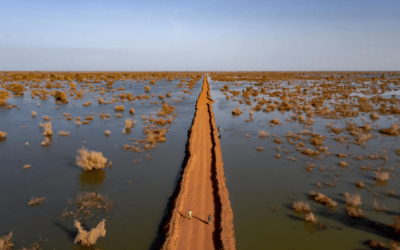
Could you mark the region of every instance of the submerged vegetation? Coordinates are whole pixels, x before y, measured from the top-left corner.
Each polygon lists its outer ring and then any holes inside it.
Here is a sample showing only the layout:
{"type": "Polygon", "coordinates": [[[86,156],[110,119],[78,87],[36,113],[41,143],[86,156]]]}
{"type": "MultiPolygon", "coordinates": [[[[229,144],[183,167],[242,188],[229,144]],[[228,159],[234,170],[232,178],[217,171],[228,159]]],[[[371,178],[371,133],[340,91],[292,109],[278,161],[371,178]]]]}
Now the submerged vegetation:
{"type": "MultiPolygon", "coordinates": [[[[400,104],[398,92],[400,87],[400,75],[395,72],[217,72],[209,74],[217,88],[223,95],[221,100],[232,105],[225,112],[241,126],[257,125],[256,129],[241,131],[239,139],[247,139],[246,143],[258,143],[248,147],[272,169],[294,173],[297,180],[305,182],[285,206],[308,227],[314,227],[323,231],[324,220],[342,218],[356,227],[370,221],[372,225],[381,226],[382,222],[373,217],[374,213],[393,217],[394,223],[378,234],[400,233],[400,218],[391,202],[399,197],[395,193],[400,151],[397,145],[400,132],[400,104]],[[393,146],[387,146],[389,141],[393,146]]],[[[77,151],[76,164],[84,170],[78,173],[108,176],[110,171],[102,169],[111,165],[108,159],[114,159],[112,152],[104,148],[111,147],[134,159],[135,164],[150,150],[159,150],[165,141],[174,141],[174,136],[167,136],[185,96],[190,94],[194,83],[201,77],[201,73],[187,72],[86,72],[29,72],[25,73],[1,72],[0,77],[0,105],[4,104],[2,112],[20,112],[17,96],[24,94],[39,110],[31,112],[31,106],[24,115],[34,123],[38,114],[46,122],[40,126],[43,130],[28,133],[44,136],[43,146],[53,145],[48,148],[38,146],[39,142],[29,137],[30,149],[37,145],[41,151],[52,151],[54,146],[77,137],[85,147],[97,148],[103,152],[90,151],[83,147],[77,151]],[[82,135],[92,132],[105,142],[81,140],[82,135]],[[171,92],[157,92],[159,85],[170,86],[171,92]],[[59,136],[71,135],[63,138],[57,136],[52,138],[53,126],[59,136]],[[171,79],[179,79],[176,83],[165,83],[171,79]],[[155,110],[143,112],[145,106],[155,110]],[[69,110],[54,114],[67,106],[69,110]],[[117,121],[114,128],[109,121],[117,121]],[[95,107],[101,107],[101,114],[95,107]],[[136,90],[130,89],[136,85],[136,90]],[[124,134],[119,133],[124,128],[124,134]]],[[[106,236],[104,220],[91,230],[80,222],[96,218],[96,214],[109,213],[115,205],[105,196],[94,190],[80,193],[68,204],[74,208],[62,212],[61,220],[75,219],[75,227],[79,230],[74,242],[87,246],[95,244],[98,238],[106,236]]],[[[4,127],[0,127],[5,132],[0,132],[0,143],[8,143],[15,137],[14,130],[4,127]]],[[[400,247],[398,242],[381,242],[372,240],[365,244],[369,247],[400,247]]],[[[32,162],[27,162],[33,165],[32,169],[24,170],[25,175],[40,170],[40,166],[32,162]]],[[[12,233],[1,238],[4,246],[12,244],[12,233]]],[[[41,204],[46,198],[32,197],[32,206],[41,204]]],[[[51,202],[29,209],[47,209],[51,202]]],[[[243,168],[252,168],[251,158],[243,168]]],[[[229,134],[229,130],[222,135],[222,142],[229,134]]],[[[289,183],[283,182],[279,185],[291,187],[289,183]]],[[[22,171],[23,162],[17,168],[22,171]]],[[[328,228],[339,227],[328,224],[328,228]]],[[[113,220],[112,214],[106,220],[113,220]]],[[[74,145],[74,150],[82,146],[74,145]]],[[[256,171],[248,171],[256,176],[256,171]]],[[[146,155],[147,160],[152,158],[146,155]]]]}
{"type": "MultiPolygon", "coordinates": [[[[218,99],[219,112],[238,114],[242,111],[248,110],[250,118],[233,117],[223,123],[229,124],[229,130],[246,136],[249,141],[238,141],[232,152],[240,148],[244,155],[249,154],[243,146],[253,142],[251,150],[263,148],[263,152],[247,159],[245,169],[257,179],[257,175],[285,175],[289,179],[276,186],[285,190],[295,186],[293,195],[288,195],[290,200],[295,200],[291,209],[302,216],[304,221],[313,221],[315,229],[324,230],[332,221],[335,226],[344,224],[347,230],[359,229],[370,223],[376,225],[386,223],[368,211],[384,212],[385,216],[392,216],[398,213],[392,207],[398,196],[389,190],[381,190],[388,186],[394,188],[398,187],[397,180],[400,161],[398,149],[400,130],[400,72],[214,72],[209,75],[214,81],[218,99]],[[296,200],[304,199],[307,192],[314,204],[296,200]],[[330,209],[327,213],[320,208],[321,204],[330,209]],[[310,192],[309,185],[315,186],[318,190],[310,192]],[[315,205],[315,214],[321,214],[318,219],[312,214],[315,205]],[[343,222],[341,218],[349,218],[350,224],[343,222]],[[259,131],[257,138],[253,140],[255,131],[259,131]],[[266,167],[257,166],[262,162],[266,167]]],[[[400,240],[392,235],[393,230],[388,230],[376,227],[367,231],[394,240],[400,240]]],[[[228,162],[239,161],[240,157],[227,154],[228,162]]],[[[368,246],[380,248],[380,242],[372,240],[368,246]]],[[[275,204],[282,209],[288,209],[290,204],[275,204]]],[[[229,139],[229,149],[234,146],[232,135],[229,139]]],[[[390,242],[384,242],[386,250],[390,242]]],[[[255,189],[253,195],[260,194],[255,189]]],[[[274,196],[271,200],[280,200],[274,196]]],[[[399,243],[392,243],[392,248],[399,243]]],[[[266,181],[265,188],[270,186],[266,181]]]]}

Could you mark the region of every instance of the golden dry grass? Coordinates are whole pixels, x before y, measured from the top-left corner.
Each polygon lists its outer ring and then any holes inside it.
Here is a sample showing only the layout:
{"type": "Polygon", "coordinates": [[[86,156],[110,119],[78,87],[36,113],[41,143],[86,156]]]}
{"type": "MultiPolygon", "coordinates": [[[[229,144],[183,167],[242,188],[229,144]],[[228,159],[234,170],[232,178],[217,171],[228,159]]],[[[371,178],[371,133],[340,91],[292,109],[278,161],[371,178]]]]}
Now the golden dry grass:
{"type": "Polygon", "coordinates": [[[45,197],[37,198],[39,197],[32,197],[29,202],[28,205],[30,206],[39,205],[43,203],[46,199],[45,197]]]}
{"type": "Polygon", "coordinates": [[[78,243],[84,246],[89,246],[94,245],[99,237],[105,237],[106,233],[105,226],[105,220],[103,220],[94,228],[89,231],[87,231],[84,229],[79,221],[75,220],[74,222],[74,226],[78,229],[78,233],[74,241],[74,243],[78,243]]]}
{"type": "Polygon", "coordinates": [[[76,164],[86,171],[89,171],[93,169],[99,169],[107,167],[107,158],[105,158],[101,152],[91,151],[89,151],[83,147],[80,149],[78,149],[78,155],[76,158],[76,164]]]}
{"type": "Polygon", "coordinates": [[[118,105],[114,107],[114,110],[117,111],[124,111],[124,106],[122,105],[118,105]]]}

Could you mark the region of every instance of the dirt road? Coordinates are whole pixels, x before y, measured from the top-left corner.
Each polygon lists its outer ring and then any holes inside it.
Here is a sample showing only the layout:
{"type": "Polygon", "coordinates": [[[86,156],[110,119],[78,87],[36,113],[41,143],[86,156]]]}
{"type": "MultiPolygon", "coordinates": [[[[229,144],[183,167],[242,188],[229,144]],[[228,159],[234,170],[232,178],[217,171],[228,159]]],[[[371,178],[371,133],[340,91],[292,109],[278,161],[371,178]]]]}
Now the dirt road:
{"type": "Polygon", "coordinates": [[[213,102],[210,96],[209,86],[206,74],[203,83],[203,87],[198,99],[196,106],[196,111],[190,133],[187,151],[189,155],[187,163],[184,169],[179,188],[179,192],[174,203],[175,204],[170,221],[169,220],[167,237],[163,245],[163,249],[235,249],[235,241],[233,227],[233,216],[229,200],[229,195],[225,183],[221,151],[213,113],[211,104],[213,102]],[[188,219],[188,211],[192,210],[192,218],[188,219]],[[211,215],[212,220],[209,226],[208,222],[208,216],[211,215]]]}

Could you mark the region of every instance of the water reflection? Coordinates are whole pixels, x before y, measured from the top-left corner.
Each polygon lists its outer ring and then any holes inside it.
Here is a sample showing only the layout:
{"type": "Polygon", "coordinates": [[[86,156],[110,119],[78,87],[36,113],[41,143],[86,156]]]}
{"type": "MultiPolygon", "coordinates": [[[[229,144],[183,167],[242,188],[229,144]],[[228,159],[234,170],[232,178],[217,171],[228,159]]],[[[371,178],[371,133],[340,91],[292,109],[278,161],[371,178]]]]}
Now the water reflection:
{"type": "Polygon", "coordinates": [[[102,184],[105,178],[105,171],[102,169],[93,169],[95,170],[86,171],[82,171],[81,175],[80,176],[80,183],[90,185],[94,185],[96,186],[102,184]]]}

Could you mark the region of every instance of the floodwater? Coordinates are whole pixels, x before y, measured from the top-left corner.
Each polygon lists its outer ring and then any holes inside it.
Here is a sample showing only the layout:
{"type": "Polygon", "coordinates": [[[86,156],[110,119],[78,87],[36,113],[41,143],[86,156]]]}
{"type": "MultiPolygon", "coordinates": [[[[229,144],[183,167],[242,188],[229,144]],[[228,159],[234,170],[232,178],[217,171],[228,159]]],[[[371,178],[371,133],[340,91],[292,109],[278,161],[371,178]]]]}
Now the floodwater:
{"type": "MultiPolygon", "coordinates": [[[[83,220],[83,226],[88,230],[96,226],[102,219],[106,219],[106,237],[100,238],[93,249],[149,249],[156,236],[169,196],[173,191],[181,170],[187,139],[187,132],[191,125],[195,110],[195,104],[201,89],[202,80],[198,81],[192,90],[192,94],[186,94],[174,88],[180,80],[160,81],[153,85],[149,94],[156,93],[155,97],[149,100],[135,100],[133,105],[129,102],[106,105],[99,105],[95,97],[100,95],[96,92],[87,92],[84,99],[72,100],[71,96],[68,104],[56,103],[53,97],[49,96],[49,100],[31,99],[29,88],[22,97],[11,97],[6,104],[19,105],[20,109],[6,109],[6,105],[0,106],[0,131],[8,133],[7,139],[0,141],[0,235],[8,234],[11,229],[16,247],[26,246],[41,239],[47,240],[39,243],[43,249],[88,249],[73,242],[77,232],[73,225],[73,218],[60,220],[61,214],[66,208],[73,209],[66,199],[74,199],[80,191],[95,191],[107,196],[115,205],[115,209],[108,213],[99,213],[89,220],[83,220]],[[169,127],[166,137],[166,141],[154,149],[140,153],[123,150],[123,144],[133,145],[129,138],[144,139],[142,126],[147,125],[142,123],[141,115],[155,114],[162,104],[153,105],[149,102],[161,102],[157,97],[160,93],[166,95],[170,89],[172,96],[164,100],[183,100],[179,102],[172,102],[168,104],[177,107],[173,113],[178,114],[169,127]],[[89,150],[102,152],[105,157],[112,161],[112,167],[93,171],[85,172],[76,165],[77,150],[83,146],[89,150]],[[51,116],[53,134],[50,146],[41,147],[43,129],[37,124],[44,123],[42,115],[51,116]],[[76,125],[74,119],[78,116],[83,118],[95,112],[94,119],[87,125],[76,125]],[[122,133],[127,118],[136,119],[136,126],[128,133],[122,133]],[[36,206],[27,206],[31,196],[47,198],[43,204],[36,206]],[[125,112],[114,111],[114,105],[125,105],[125,112]],[[111,115],[110,119],[101,120],[99,115],[101,111],[111,115]],[[56,135],[59,130],[71,131],[69,136],[56,135]],[[62,113],[70,113],[74,120],[70,121],[64,119],[62,113]],[[135,108],[135,115],[129,114],[129,108],[135,108]],[[110,130],[111,136],[104,136],[104,130],[110,130]],[[93,103],[86,107],[81,104],[88,101],[93,103]],[[30,116],[33,110],[37,112],[36,118],[30,116]],[[114,117],[117,113],[123,114],[122,118],[114,117]],[[27,164],[32,166],[28,169],[22,169],[27,164]],[[148,155],[152,160],[146,160],[148,155]]],[[[124,92],[136,95],[144,93],[144,82],[136,83],[119,81],[114,83],[113,88],[123,87],[127,90],[105,93],[110,100],[112,95],[124,92]]]]}
{"type": "MultiPolygon", "coordinates": [[[[395,216],[400,214],[398,193],[400,189],[398,161],[400,157],[393,150],[400,148],[399,138],[379,134],[376,127],[372,134],[373,138],[366,143],[364,150],[361,145],[349,144],[336,142],[326,128],[327,122],[334,122],[336,127],[345,127],[347,121],[351,120],[355,123],[362,124],[361,118],[365,118],[373,127],[377,125],[381,128],[388,127],[394,123],[399,123],[399,117],[384,115],[377,121],[371,121],[369,113],[361,114],[356,118],[337,119],[337,120],[314,117],[314,124],[310,130],[328,137],[323,143],[332,154],[323,156],[319,159],[301,154],[294,145],[289,144],[284,136],[289,130],[293,133],[302,131],[304,126],[297,121],[290,122],[286,121],[292,112],[253,112],[254,120],[246,123],[251,106],[236,102],[242,98],[237,96],[237,101],[227,100],[220,90],[227,82],[215,82],[210,79],[211,95],[215,102],[213,106],[217,125],[221,127],[221,145],[225,174],[234,216],[234,225],[237,249],[294,249],[298,250],[343,249],[369,249],[362,243],[368,240],[382,241],[389,248],[391,239],[398,241],[400,238],[388,224],[393,224],[395,216]],[[344,192],[360,194],[362,201],[361,209],[367,214],[367,218],[351,218],[346,214],[344,192]],[[374,185],[373,172],[359,170],[362,165],[378,168],[394,168],[394,172],[388,181],[374,185]],[[295,213],[292,208],[294,201],[304,201],[309,203],[312,211],[320,224],[306,222],[303,215],[295,213]],[[324,194],[338,203],[335,209],[328,208],[309,199],[309,194],[312,190],[324,194]],[[363,155],[375,153],[383,154],[382,150],[386,150],[388,160],[356,160],[351,155],[340,159],[334,155],[340,153],[363,155]],[[374,200],[390,209],[388,212],[376,212],[373,208],[374,200]],[[243,113],[234,117],[231,112],[238,104],[243,113]],[[261,140],[258,134],[262,130],[270,133],[269,137],[261,140]],[[274,143],[272,135],[277,135],[284,140],[283,144],[274,143]],[[305,171],[306,163],[317,164],[310,173],[305,171]],[[336,177],[336,186],[332,187],[322,184],[322,188],[317,186],[319,182],[334,183],[336,177]],[[282,125],[269,126],[269,121],[278,118],[282,125]],[[384,191],[395,189],[396,195],[387,198],[384,191]],[[360,189],[354,184],[357,180],[365,183],[366,188],[360,189]],[[344,160],[351,164],[346,168],[341,168],[338,163],[344,160]],[[263,147],[264,151],[258,152],[256,147],[263,147]],[[280,160],[274,157],[277,153],[281,154],[280,160]],[[251,138],[244,137],[247,132],[251,138]],[[287,154],[283,152],[283,147],[287,150],[287,154]],[[296,161],[287,158],[292,156],[296,161]],[[324,171],[319,170],[324,165],[324,171]],[[279,146],[281,150],[274,149],[279,146]]],[[[252,84],[240,81],[241,86],[230,85],[230,89],[241,91],[252,84]]],[[[307,148],[316,148],[306,140],[302,140],[307,148]]],[[[342,135],[349,133],[345,131],[342,135]]]]}
{"type": "MultiPolygon", "coordinates": [[[[70,100],[69,104],[56,103],[50,95],[48,100],[32,99],[29,90],[23,96],[10,98],[6,104],[18,105],[20,109],[0,106],[0,130],[8,133],[7,139],[0,141],[0,237],[11,231],[17,248],[45,239],[40,244],[43,249],[89,249],[73,243],[77,231],[73,226],[73,218],[59,219],[66,208],[72,209],[67,200],[72,199],[81,191],[95,191],[107,196],[116,206],[110,213],[97,213],[93,218],[82,221],[86,230],[95,227],[102,219],[106,219],[106,237],[100,239],[92,249],[149,249],[154,241],[169,198],[180,175],[188,133],[195,111],[195,104],[201,89],[202,80],[198,81],[190,94],[182,93],[177,87],[179,80],[157,82],[150,90],[157,95],[152,99],[106,105],[99,105],[96,100],[97,92],[87,92],[84,99],[70,100]],[[130,139],[144,139],[142,126],[146,125],[140,117],[155,114],[162,104],[153,105],[149,102],[161,102],[156,98],[160,94],[166,94],[171,90],[172,97],[165,100],[183,100],[179,102],[170,102],[178,115],[173,121],[166,135],[166,141],[154,149],[140,153],[123,150],[123,144],[134,144],[130,139]],[[111,168],[85,172],[76,165],[77,150],[83,147],[100,152],[113,163],[111,168]],[[38,124],[43,122],[43,115],[51,116],[53,134],[50,146],[42,147],[43,131],[38,124]],[[72,117],[85,117],[95,113],[94,120],[87,125],[76,125],[74,121],[65,120],[62,113],[70,113],[72,117]],[[136,119],[136,125],[130,132],[122,134],[126,118],[136,119]],[[28,202],[32,196],[48,198],[40,206],[28,206],[28,202]],[[125,105],[125,112],[114,112],[114,105],[125,105]],[[109,119],[99,119],[100,111],[112,115],[109,119]],[[71,131],[69,136],[56,135],[59,130],[71,131]],[[38,111],[37,117],[31,117],[31,110],[38,111]],[[87,107],[81,105],[88,100],[93,103],[87,107]],[[112,135],[105,137],[104,130],[110,130],[112,135]],[[129,114],[129,108],[135,108],[135,115],[129,114]],[[121,118],[115,117],[118,113],[124,114],[121,118]],[[27,164],[32,166],[28,169],[22,169],[27,164]]],[[[367,249],[362,243],[368,240],[378,240],[389,246],[391,240],[400,240],[389,225],[399,213],[399,157],[393,150],[400,148],[398,137],[384,136],[376,130],[400,122],[397,115],[381,115],[380,120],[372,121],[367,113],[354,118],[329,120],[315,116],[312,127],[307,129],[328,137],[323,143],[332,154],[322,154],[317,158],[303,155],[284,138],[288,130],[293,133],[302,131],[305,127],[297,121],[289,121],[291,112],[253,112],[254,120],[247,122],[251,106],[227,99],[219,89],[226,83],[214,82],[210,78],[211,96],[215,101],[213,108],[217,124],[222,128],[221,148],[230,199],[234,215],[234,226],[237,249],[367,249]],[[326,128],[327,122],[334,122],[337,127],[344,128],[349,120],[361,126],[362,118],[371,123],[373,137],[363,146],[336,142],[326,128]],[[367,218],[351,218],[346,214],[344,192],[361,195],[362,201],[361,209],[367,214],[367,218]],[[319,223],[305,222],[304,216],[294,212],[292,206],[295,201],[307,201],[319,223]],[[377,168],[394,168],[389,181],[375,184],[373,172],[359,170],[362,165],[377,168]],[[309,200],[311,190],[322,193],[338,203],[334,210],[309,200]],[[354,155],[384,154],[382,150],[386,150],[387,160],[355,160],[354,155]],[[373,209],[374,200],[388,208],[388,212],[378,212],[373,209]],[[240,116],[232,116],[231,112],[238,104],[243,112],[240,116]],[[271,134],[263,140],[257,135],[261,129],[271,134]],[[279,119],[283,124],[272,126],[268,125],[271,119],[279,119]],[[355,181],[363,181],[366,187],[362,189],[356,188],[355,181]],[[311,172],[304,171],[307,163],[316,165],[311,172]],[[283,144],[275,144],[273,134],[284,140],[283,144]],[[351,164],[346,168],[341,168],[338,163],[344,160],[351,164]],[[387,198],[385,192],[393,189],[397,193],[387,198]],[[317,183],[336,183],[333,188],[323,184],[318,188],[317,183]],[[344,158],[335,157],[339,152],[349,154],[344,158]],[[258,152],[256,147],[263,147],[264,151],[258,152]],[[281,154],[280,160],[274,157],[277,153],[281,154]],[[292,156],[296,161],[287,158],[292,156]]],[[[144,83],[117,81],[112,88],[124,86],[125,90],[106,93],[107,97],[124,92],[136,95],[143,93],[144,83]]],[[[230,87],[241,91],[251,84],[230,87]]],[[[315,148],[306,140],[302,140],[307,148],[315,148]]],[[[389,99],[389,95],[398,95],[398,91],[384,93],[389,99]]],[[[347,135],[346,131],[339,135],[347,135]]]]}

